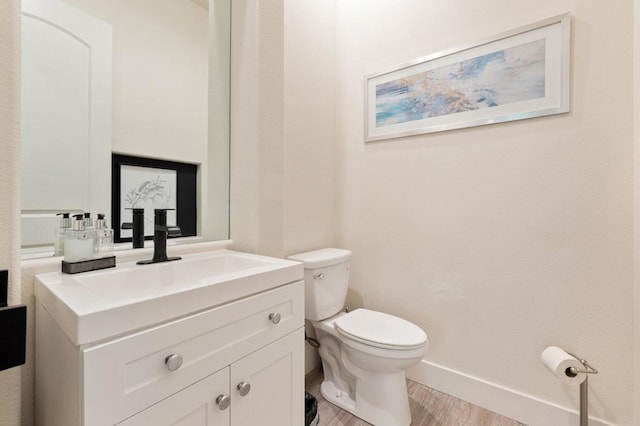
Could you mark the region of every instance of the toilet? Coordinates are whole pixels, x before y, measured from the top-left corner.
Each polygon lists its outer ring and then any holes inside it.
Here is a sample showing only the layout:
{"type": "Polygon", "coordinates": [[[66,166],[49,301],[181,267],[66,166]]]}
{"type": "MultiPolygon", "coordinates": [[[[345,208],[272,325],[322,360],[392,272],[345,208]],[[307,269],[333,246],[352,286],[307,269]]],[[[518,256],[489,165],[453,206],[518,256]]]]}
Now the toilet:
{"type": "Polygon", "coordinates": [[[321,385],[321,394],[325,399],[358,417],[377,426],[408,426],[411,421],[405,378],[405,370],[421,361],[427,349],[428,343],[427,335],[420,327],[399,317],[367,309],[358,309],[345,313],[344,308],[348,286],[351,252],[343,249],[326,248],[294,255],[288,258],[304,263],[305,289],[305,316],[313,326],[317,337],[324,374],[324,380],[321,385]]]}

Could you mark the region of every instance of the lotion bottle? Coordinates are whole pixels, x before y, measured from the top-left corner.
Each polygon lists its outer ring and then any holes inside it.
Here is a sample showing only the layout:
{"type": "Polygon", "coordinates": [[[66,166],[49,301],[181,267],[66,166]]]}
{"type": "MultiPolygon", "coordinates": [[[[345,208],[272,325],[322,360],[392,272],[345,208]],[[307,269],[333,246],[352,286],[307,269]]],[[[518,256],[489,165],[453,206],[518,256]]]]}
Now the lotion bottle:
{"type": "Polygon", "coordinates": [[[98,258],[113,256],[113,229],[109,229],[106,224],[105,215],[102,213],[98,213],[96,222],[95,223],[96,240],[95,251],[95,257],[98,258]]]}
{"type": "Polygon", "coordinates": [[[65,233],[64,248],[64,260],[67,262],[77,262],[86,260],[90,260],[93,256],[95,243],[95,230],[86,230],[85,225],[84,218],[82,214],[73,215],[72,227],[65,233]]]}
{"type": "Polygon", "coordinates": [[[60,223],[59,227],[55,229],[54,248],[54,256],[64,256],[64,241],[66,232],[71,228],[71,224],[70,213],[58,213],[57,216],[62,216],[60,219],[60,223]]]}
{"type": "Polygon", "coordinates": [[[94,225],[93,220],[91,217],[91,213],[84,213],[84,224],[85,230],[89,230],[94,229],[94,225]]]}

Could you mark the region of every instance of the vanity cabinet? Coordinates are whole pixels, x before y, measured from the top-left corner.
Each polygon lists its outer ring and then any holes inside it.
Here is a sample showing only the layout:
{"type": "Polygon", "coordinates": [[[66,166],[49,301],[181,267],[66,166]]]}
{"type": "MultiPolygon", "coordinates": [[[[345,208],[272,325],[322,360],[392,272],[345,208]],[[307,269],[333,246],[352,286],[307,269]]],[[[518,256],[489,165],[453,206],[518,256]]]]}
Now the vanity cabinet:
{"type": "Polygon", "coordinates": [[[101,341],[76,346],[60,327],[44,305],[36,302],[36,424],[48,426],[157,425],[192,425],[249,426],[253,425],[298,426],[304,421],[304,286],[301,280],[163,323],[101,341]]]}
{"type": "Polygon", "coordinates": [[[298,330],[192,385],[185,389],[119,424],[123,426],[173,425],[190,426],[214,425],[219,426],[262,425],[298,425],[300,417],[298,396],[291,393],[300,391],[294,382],[297,378],[295,368],[299,354],[300,339],[304,339],[304,330],[298,330]]]}

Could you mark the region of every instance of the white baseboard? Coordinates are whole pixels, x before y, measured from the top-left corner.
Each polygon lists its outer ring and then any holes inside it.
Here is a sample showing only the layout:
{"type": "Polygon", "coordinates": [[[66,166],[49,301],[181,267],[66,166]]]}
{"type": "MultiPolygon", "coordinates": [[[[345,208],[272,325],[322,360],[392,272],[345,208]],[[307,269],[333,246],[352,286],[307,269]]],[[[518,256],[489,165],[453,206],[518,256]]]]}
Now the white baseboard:
{"type": "MultiPolygon", "coordinates": [[[[566,408],[484,380],[423,360],[420,363],[406,372],[407,378],[426,386],[487,409],[531,426],[571,426],[579,424],[579,413],[566,408]]],[[[613,424],[590,416],[589,421],[589,426],[616,426],[613,424]]]]}
{"type": "Polygon", "coordinates": [[[320,366],[320,358],[317,349],[313,347],[306,342],[305,343],[305,375],[316,368],[320,366]]]}

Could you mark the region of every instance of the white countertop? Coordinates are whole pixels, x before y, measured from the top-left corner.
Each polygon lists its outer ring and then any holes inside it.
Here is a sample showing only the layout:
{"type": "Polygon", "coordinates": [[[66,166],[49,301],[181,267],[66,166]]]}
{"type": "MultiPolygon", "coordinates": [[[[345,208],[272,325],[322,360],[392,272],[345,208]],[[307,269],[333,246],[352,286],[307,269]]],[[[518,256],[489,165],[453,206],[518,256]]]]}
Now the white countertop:
{"type": "Polygon", "coordinates": [[[303,264],[293,261],[226,250],[214,250],[205,252],[183,255],[181,260],[148,265],[138,265],[134,262],[121,263],[114,268],[72,275],[55,272],[36,275],[34,286],[35,297],[53,317],[73,342],[78,345],[96,342],[216,306],[289,283],[303,279],[303,264]]]}

